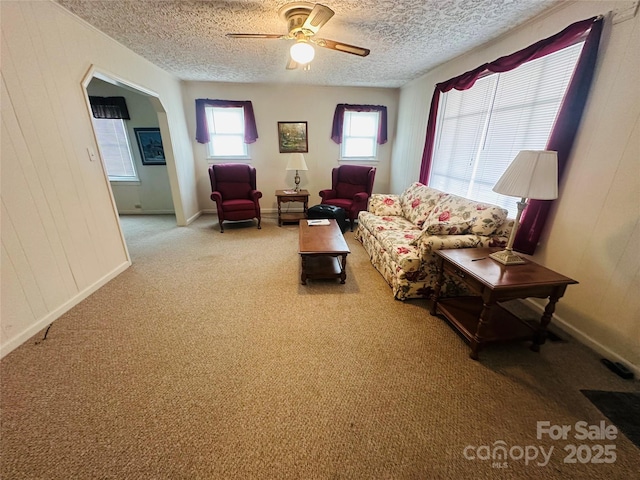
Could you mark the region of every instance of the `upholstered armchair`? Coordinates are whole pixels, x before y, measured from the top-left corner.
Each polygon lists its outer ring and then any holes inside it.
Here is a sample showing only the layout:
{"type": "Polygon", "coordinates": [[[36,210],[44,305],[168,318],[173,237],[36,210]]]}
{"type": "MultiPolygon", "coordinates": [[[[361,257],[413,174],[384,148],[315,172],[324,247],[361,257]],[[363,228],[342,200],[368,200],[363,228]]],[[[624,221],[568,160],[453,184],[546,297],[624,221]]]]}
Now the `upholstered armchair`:
{"type": "Polygon", "coordinates": [[[367,203],[373,187],[376,169],[372,167],[352,165],[342,165],[332,170],[332,188],[319,191],[321,203],[340,207],[344,209],[350,222],[351,231],[353,231],[353,225],[360,211],[367,209],[367,203]]]}
{"type": "Polygon", "coordinates": [[[261,216],[259,200],[262,196],[261,192],[256,189],[256,169],[250,165],[229,163],[212,165],[208,168],[212,191],[210,198],[216,203],[221,234],[224,233],[223,221],[232,221],[251,220],[257,217],[258,223],[258,229],[261,229],[261,216]]]}

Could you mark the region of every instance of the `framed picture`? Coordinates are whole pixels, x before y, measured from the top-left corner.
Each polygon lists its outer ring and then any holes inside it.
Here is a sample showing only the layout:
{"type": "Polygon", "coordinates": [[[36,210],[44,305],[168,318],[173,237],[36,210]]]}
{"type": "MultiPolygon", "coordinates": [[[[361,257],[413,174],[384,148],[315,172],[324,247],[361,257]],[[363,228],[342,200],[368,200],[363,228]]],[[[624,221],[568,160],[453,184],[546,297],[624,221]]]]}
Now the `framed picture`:
{"type": "Polygon", "coordinates": [[[278,122],[278,129],[279,149],[280,153],[294,153],[298,152],[303,153],[308,152],[307,122],[278,122]]]}
{"type": "Polygon", "coordinates": [[[143,165],[166,165],[166,161],[160,132],[160,128],[134,128],[135,133],[143,165]]]}

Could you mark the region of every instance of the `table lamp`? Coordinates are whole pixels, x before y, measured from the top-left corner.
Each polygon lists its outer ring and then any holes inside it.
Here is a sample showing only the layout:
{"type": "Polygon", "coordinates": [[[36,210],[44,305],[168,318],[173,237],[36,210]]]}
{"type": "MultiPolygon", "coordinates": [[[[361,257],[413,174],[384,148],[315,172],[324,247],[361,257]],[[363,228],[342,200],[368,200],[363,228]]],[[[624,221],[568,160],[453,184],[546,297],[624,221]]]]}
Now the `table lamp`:
{"type": "Polygon", "coordinates": [[[510,234],[507,246],[504,250],[490,254],[491,258],[505,265],[515,265],[525,263],[522,258],[513,252],[513,244],[522,213],[527,204],[527,199],[550,200],[557,198],[557,151],[541,151],[521,150],[492,189],[494,192],[509,196],[520,197],[515,222],[510,234]]]}
{"type": "Polygon", "coordinates": [[[307,171],[308,169],[304,157],[302,153],[292,153],[289,158],[286,170],[295,170],[295,175],[294,179],[295,183],[295,191],[299,192],[300,177],[298,171],[307,171]]]}

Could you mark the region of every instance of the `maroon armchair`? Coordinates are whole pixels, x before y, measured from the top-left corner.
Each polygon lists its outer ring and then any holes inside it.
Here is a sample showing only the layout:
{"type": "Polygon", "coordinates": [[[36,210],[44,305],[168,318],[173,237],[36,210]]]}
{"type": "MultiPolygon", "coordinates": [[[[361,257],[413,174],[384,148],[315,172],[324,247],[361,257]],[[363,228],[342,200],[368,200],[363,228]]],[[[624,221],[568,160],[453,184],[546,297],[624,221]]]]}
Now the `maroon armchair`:
{"type": "Polygon", "coordinates": [[[342,165],[332,170],[332,189],[321,190],[319,194],[322,199],[321,203],[340,207],[344,209],[350,222],[351,231],[353,231],[353,224],[360,211],[366,210],[369,197],[372,192],[376,169],[372,167],[352,165],[342,165]]]}
{"type": "Polygon", "coordinates": [[[261,216],[259,200],[262,196],[261,192],[256,189],[256,169],[250,165],[229,163],[212,165],[209,168],[209,173],[212,191],[210,198],[216,203],[221,234],[224,232],[223,221],[235,221],[258,219],[258,229],[261,229],[261,216]]]}

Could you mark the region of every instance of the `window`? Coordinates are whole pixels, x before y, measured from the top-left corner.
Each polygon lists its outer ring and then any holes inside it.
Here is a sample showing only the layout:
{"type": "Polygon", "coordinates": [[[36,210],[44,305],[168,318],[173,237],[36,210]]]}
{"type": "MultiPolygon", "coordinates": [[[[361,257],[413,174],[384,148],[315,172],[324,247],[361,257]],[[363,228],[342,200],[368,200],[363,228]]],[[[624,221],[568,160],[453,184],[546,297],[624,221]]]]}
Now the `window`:
{"type": "Polygon", "coordinates": [[[209,156],[214,158],[247,157],[248,153],[244,129],[245,124],[243,107],[214,107],[208,106],[205,108],[208,130],[209,128],[209,156]]]}
{"type": "Polygon", "coordinates": [[[124,120],[120,119],[103,119],[93,118],[94,128],[101,153],[109,179],[115,181],[137,181],[138,179],[130,148],[130,145],[126,131],[124,120]]]}
{"type": "Polygon", "coordinates": [[[492,191],[493,186],[520,150],[544,150],[583,45],[579,43],[527,63],[511,71],[483,76],[468,90],[452,90],[442,95],[437,124],[435,145],[429,185],[435,188],[479,201],[496,204],[508,209],[511,217],[515,217],[517,198],[500,195],[492,191]]]}
{"type": "Polygon", "coordinates": [[[346,110],[344,113],[343,130],[343,136],[341,146],[341,159],[375,159],[377,154],[377,142],[379,127],[380,112],[375,111],[371,112],[363,112],[346,110]]]}

